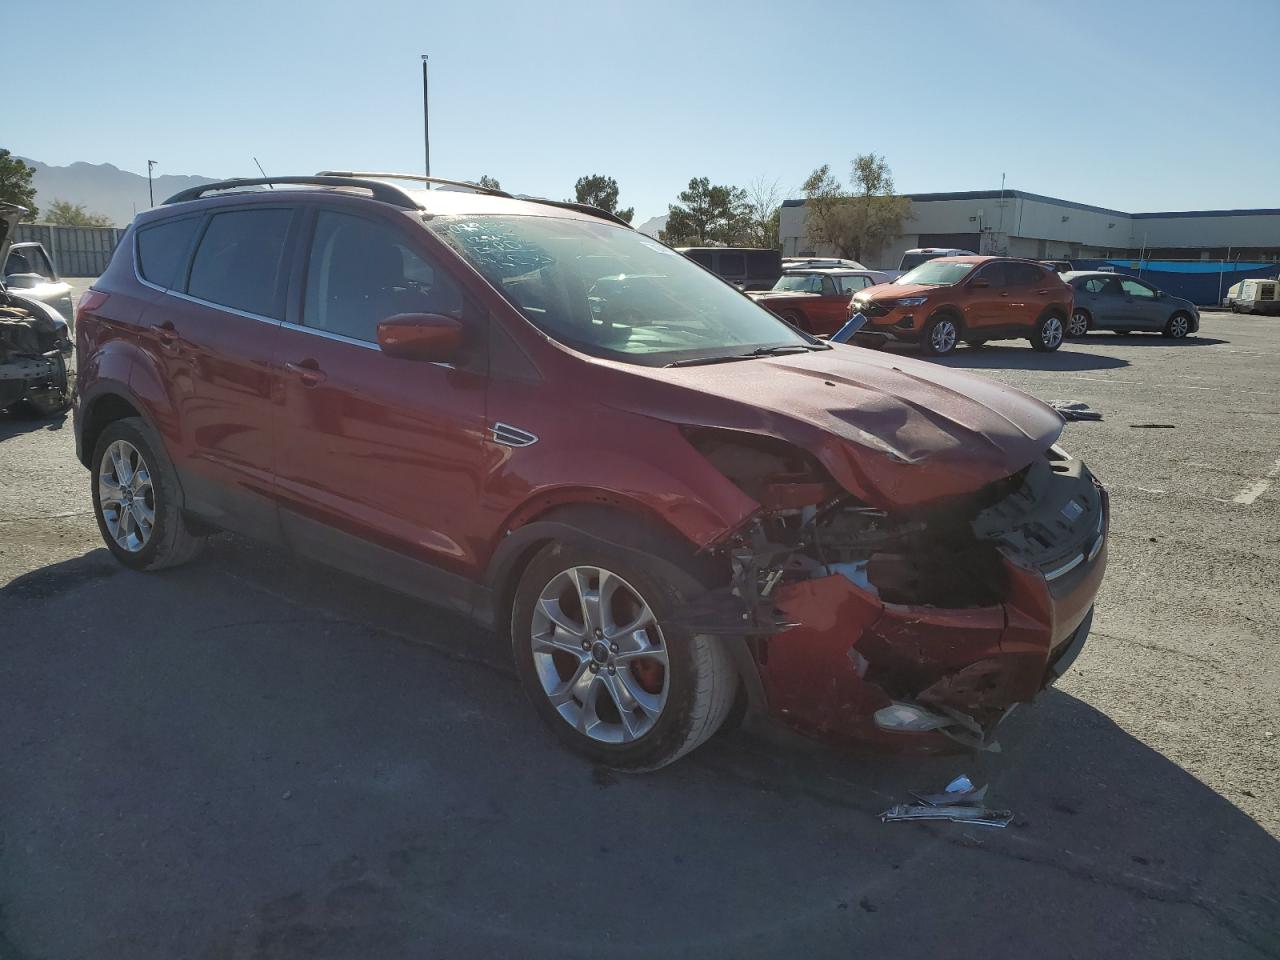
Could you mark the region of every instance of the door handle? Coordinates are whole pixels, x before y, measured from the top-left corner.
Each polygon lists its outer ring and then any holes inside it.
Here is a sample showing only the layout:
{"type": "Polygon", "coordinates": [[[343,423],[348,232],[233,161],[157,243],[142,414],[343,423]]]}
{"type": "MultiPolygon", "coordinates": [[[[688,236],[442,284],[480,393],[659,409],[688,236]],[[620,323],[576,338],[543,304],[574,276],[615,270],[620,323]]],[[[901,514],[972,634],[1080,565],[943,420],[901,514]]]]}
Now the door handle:
{"type": "Polygon", "coordinates": [[[174,323],[169,320],[165,320],[154,327],[160,342],[165,345],[171,345],[179,338],[174,323]]]}
{"type": "Polygon", "coordinates": [[[326,375],[319,367],[318,363],[314,359],[308,358],[297,362],[285,362],[284,367],[291,372],[297,375],[305,386],[314,386],[320,384],[326,379],[326,375]]]}

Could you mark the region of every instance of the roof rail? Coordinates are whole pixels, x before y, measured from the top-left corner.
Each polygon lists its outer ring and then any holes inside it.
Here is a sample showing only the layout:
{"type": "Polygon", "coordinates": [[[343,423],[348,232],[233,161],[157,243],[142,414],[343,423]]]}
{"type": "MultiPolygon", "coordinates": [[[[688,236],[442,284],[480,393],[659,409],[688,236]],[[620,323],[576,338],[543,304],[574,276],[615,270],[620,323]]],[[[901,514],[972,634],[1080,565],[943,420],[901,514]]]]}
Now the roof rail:
{"type": "Polygon", "coordinates": [[[356,187],[369,190],[374,199],[404,208],[419,209],[419,204],[403,190],[379,180],[363,179],[346,175],[321,174],[313,176],[291,176],[252,178],[237,178],[210,183],[180,191],[164,201],[163,206],[198,199],[208,193],[254,186],[272,186],[278,184],[291,184],[336,187],[356,187]]]}
{"type": "Polygon", "coordinates": [[[458,187],[463,187],[476,192],[507,198],[513,195],[499,189],[490,188],[471,182],[420,175],[388,172],[342,171],[321,171],[319,176],[362,178],[383,180],[388,179],[405,180],[430,184],[439,184],[458,187]]]}
{"type": "Polygon", "coordinates": [[[439,184],[466,188],[475,192],[495,196],[555,206],[606,219],[621,225],[631,227],[629,223],[613,214],[592,205],[570,201],[558,201],[527,195],[514,195],[504,190],[485,187],[472,182],[420,175],[388,172],[350,171],[322,171],[320,176],[353,177],[376,179],[395,179],[432,184],[439,184]]]}

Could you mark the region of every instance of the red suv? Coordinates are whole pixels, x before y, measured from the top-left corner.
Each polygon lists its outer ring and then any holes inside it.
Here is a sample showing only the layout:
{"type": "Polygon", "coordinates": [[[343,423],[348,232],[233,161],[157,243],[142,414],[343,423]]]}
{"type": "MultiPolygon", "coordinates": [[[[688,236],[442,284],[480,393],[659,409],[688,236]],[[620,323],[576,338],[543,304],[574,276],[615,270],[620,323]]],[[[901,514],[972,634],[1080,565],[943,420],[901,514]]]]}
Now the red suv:
{"type": "Polygon", "coordinates": [[[975,348],[995,339],[1026,338],[1037,351],[1055,351],[1061,345],[1073,304],[1073,288],[1062,280],[1052,268],[1034,261],[984,256],[955,256],[932,259],[891,282],[856,295],[848,310],[851,320],[861,314],[866,322],[854,335],[854,342],[873,347],[891,341],[918,343],[926,353],[939,356],[951,353],[961,339],[975,348]]]}
{"type": "Polygon", "coordinates": [[[679,254],[590,206],[402,186],[406,176],[327,174],[213,184],[180,194],[136,218],[104,274],[82,300],[77,325],[80,368],[75,410],[78,455],[91,472],[92,501],[106,546],[126,566],[154,570],[194,558],[208,534],[224,529],[274,542],[384,584],[456,608],[509,635],[517,671],[538,712],[563,740],[599,762],[641,770],[670,762],[711,736],[727,717],[773,716],[812,733],[926,747],[984,741],[1004,713],[1054,680],[1082,648],[1106,560],[1107,496],[1085,467],[1054,446],[1063,422],[1049,407],[1004,386],[932,365],[820,341],[796,330],[679,254]]]}

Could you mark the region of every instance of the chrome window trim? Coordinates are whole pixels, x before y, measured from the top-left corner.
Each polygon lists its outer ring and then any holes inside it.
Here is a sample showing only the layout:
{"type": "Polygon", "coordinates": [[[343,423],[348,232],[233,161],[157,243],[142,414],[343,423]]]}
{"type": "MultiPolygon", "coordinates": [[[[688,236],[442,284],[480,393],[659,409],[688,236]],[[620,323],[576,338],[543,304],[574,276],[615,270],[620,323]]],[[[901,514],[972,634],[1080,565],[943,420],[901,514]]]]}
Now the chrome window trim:
{"type": "Polygon", "coordinates": [[[377,343],[343,335],[320,329],[286,321],[281,321],[281,326],[293,330],[310,334],[326,339],[380,352],[382,350],[377,343]]]}

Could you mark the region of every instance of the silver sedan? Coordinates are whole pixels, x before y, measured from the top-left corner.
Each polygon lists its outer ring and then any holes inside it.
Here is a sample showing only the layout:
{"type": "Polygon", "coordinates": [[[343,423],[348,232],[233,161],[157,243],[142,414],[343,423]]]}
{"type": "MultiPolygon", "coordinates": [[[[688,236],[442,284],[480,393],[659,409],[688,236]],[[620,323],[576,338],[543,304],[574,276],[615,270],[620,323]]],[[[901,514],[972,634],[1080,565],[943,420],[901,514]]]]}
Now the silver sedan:
{"type": "Polygon", "coordinates": [[[1133,331],[1159,332],[1170,338],[1180,338],[1199,331],[1200,317],[1197,307],[1188,300],[1169,295],[1140,279],[1117,273],[1076,271],[1063,274],[1062,279],[1074,288],[1074,308],[1067,330],[1068,337],[1082,337],[1092,330],[1110,330],[1124,335],[1133,331]]]}

